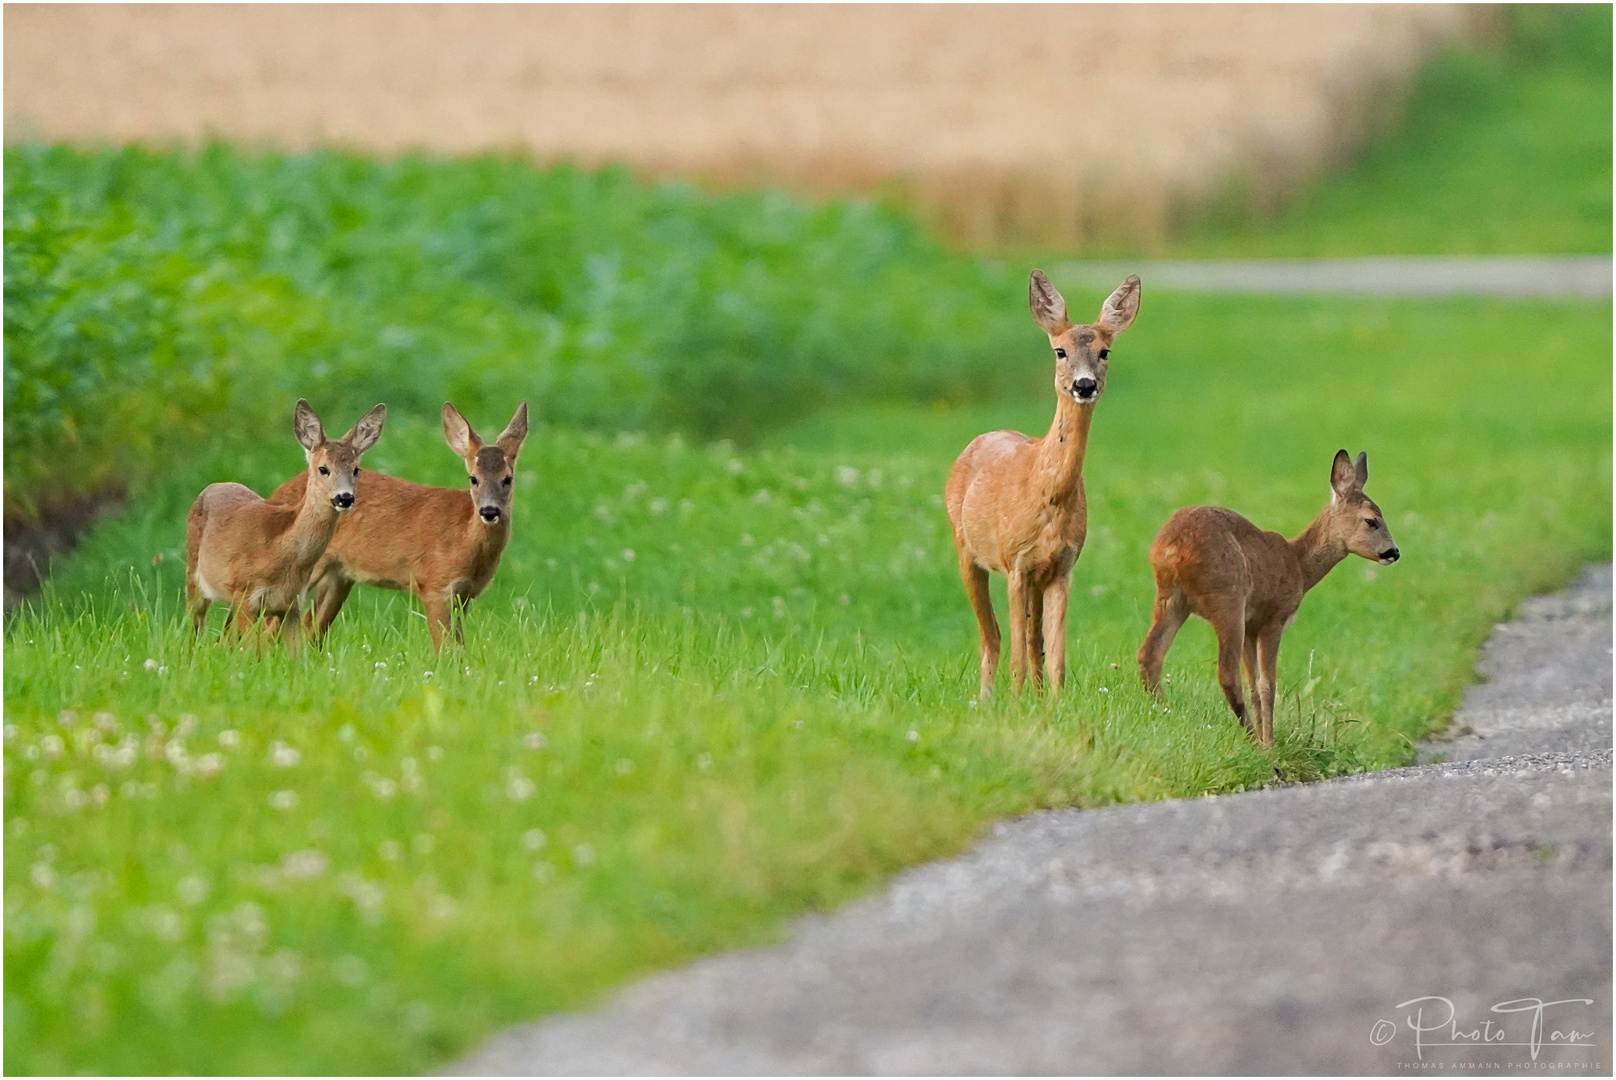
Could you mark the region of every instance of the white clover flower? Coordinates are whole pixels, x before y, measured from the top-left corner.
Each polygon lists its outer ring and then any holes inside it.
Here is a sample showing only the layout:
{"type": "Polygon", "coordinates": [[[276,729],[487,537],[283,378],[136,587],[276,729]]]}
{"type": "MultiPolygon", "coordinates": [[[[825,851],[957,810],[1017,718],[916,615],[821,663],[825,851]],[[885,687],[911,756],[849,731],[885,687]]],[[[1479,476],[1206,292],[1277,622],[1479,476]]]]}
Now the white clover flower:
{"type": "Polygon", "coordinates": [[[919,732],[915,730],[909,730],[906,734],[906,740],[912,743],[918,742],[920,738],[919,732]]]}
{"type": "Polygon", "coordinates": [[[525,748],[531,751],[538,751],[544,749],[547,745],[547,738],[543,733],[537,732],[532,732],[523,737],[523,744],[525,748]]]}
{"type": "Polygon", "coordinates": [[[239,744],[240,738],[239,733],[231,728],[226,730],[221,731],[217,737],[219,744],[226,749],[234,748],[239,744]]]}
{"type": "Polygon", "coordinates": [[[295,880],[307,880],[322,875],[329,866],[329,859],[318,849],[308,849],[290,853],[282,859],[281,872],[285,877],[295,880]]]}
{"type": "Polygon", "coordinates": [[[506,795],[514,801],[524,801],[531,797],[536,791],[536,786],[530,779],[523,775],[517,774],[508,780],[506,788],[506,795]]]}
{"type": "Polygon", "coordinates": [[[281,790],[272,793],[269,798],[269,805],[275,809],[286,810],[294,809],[298,804],[299,799],[297,791],[292,790],[281,790]]]}
{"type": "MultiPolygon", "coordinates": [[[[69,727],[75,724],[78,718],[77,713],[73,710],[63,710],[58,713],[58,722],[65,727],[69,727]]],[[[102,715],[107,714],[97,714],[97,720],[102,715]]]]}
{"type": "Polygon", "coordinates": [[[194,906],[203,902],[210,890],[210,885],[206,878],[193,874],[182,879],[176,887],[176,894],[181,902],[189,906],[194,906]]]}
{"type": "Polygon", "coordinates": [[[589,843],[580,843],[573,848],[574,860],[581,866],[587,866],[593,864],[596,858],[595,849],[589,843]]]}
{"type": "Polygon", "coordinates": [[[626,548],[621,553],[621,557],[624,562],[633,562],[636,558],[635,550],[626,548]]]}
{"type": "Polygon", "coordinates": [[[669,507],[669,503],[668,499],[662,497],[652,498],[648,506],[649,513],[654,516],[661,516],[665,514],[669,507]]]}
{"type": "Polygon", "coordinates": [[[56,873],[48,863],[40,862],[33,865],[30,871],[30,879],[35,886],[42,889],[50,889],[56,881],[56,873]]]}
{"type": "Polygon", "coordinates": [[[52,759],[59,757],[64,751],[66,745],[60,737],[53,735],[45,735],[39,741],[39,748],[46,757],[52,759]]]}
{"type": "Polygon", "coordinates": [[[523,845],[527,850],[535,851],[540,849],[547,845],[547,837],[543,830],[535,828],[526,831],[523,836],[523,845]]]}
{"type": "Polygon", "coordinates": [[[144,670],[151,672],[157,671],[159,664],[157,660],[153,658],[149,658],[144,661],[143,666],[144,670]]]}
{"type": "Polygon", "coordinates": [[[411,847],[417,854],[426,855],[431,854],[435,848],[435,837],[430,833],[423,832],[416,835],[412,840],[411,847]]]}
{"type": "Polygon", "coordinates": [[[836,481],[842,485],[850,487],[858,483],[860,476],[859,470],[853,467],[844,465],[839,467],[835,471],[836,481]]]}
{"type": "Polygon", "coordinates": [[[634,768],[634,763],[629,758],[621,758],[616,761],[614,766],[615,770],[618,775],[627,775],[633,772],[634,768]]]}

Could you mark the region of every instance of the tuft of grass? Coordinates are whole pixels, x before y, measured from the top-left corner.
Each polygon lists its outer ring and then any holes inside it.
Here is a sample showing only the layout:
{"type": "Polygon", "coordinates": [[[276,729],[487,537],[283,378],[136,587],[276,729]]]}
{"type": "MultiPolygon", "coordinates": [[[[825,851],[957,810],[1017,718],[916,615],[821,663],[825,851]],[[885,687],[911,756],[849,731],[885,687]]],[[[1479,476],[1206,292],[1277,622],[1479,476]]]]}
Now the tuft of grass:
{"type": "MultiPolygon", "coordinates": [[[[432,656],[423,619],[397,594],[357,589],[322,654],[258,656],[188,639],[179,615],[184,509],[203,483],[228,477],[265,490],[302,466],[290,434],[192,456],[58,568],[44,595],[5,624],[5,1060],[8,1072],[395,1072],[428,1070],[503,1024],[588,1003],[620,981],[713,950],[771,940],[787,917],[855,897],[901,866],[959,851],[990,820],[1032,809],[1224,792],[1405,762],[1472,678],[1475,647],[1517,601],[1610,554],[1610,304],[1281,300],[1149,294],[1137,325],[1117,345],[1086,468],[1091,533],[1074,575],[1068,688],[1059,698],[974,702],[976,631],[954,569],[940,489],[952,458],[974,434],[1007,426],[1041,434],[1052,413],[1047,347],[1029,323],[1001,362],[1023,388],[1013,399],[962,406],[871,405],[806,416],[753,447],[537,427],[519,461],[514,538],[494,585],[472,608],[466,648],[432,656]],[[1211,632],[1192,623],[1168,657],[1169,710],[1140,692],[1132,657],[1149,621],[1148,542],[1174,507],[1215,501],[1292,535],[1323,505],[1331,455],[1341,446],[1370,453],[1370,486],[1406,556],[1391,569],[1347,561],[1310,595],[1283,646],[1275,749],[1260,752],[1241,734],[1215,687],[1211,632]]],[[[465,482],[428,412],[398,409],[366,465],[426,482],[465,482]]]]}

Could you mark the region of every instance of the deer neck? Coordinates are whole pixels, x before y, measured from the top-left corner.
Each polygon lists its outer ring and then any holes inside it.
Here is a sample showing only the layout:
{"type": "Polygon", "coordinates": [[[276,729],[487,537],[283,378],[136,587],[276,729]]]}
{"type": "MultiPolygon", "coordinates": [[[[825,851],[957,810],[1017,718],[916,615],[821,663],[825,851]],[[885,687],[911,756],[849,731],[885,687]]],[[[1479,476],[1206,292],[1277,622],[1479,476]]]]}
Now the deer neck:
{"type": "Polygon", "coordinates": [[[285,547],[297,574],[306,574],[320,558],[329,544],[339,520],[338,512],[329,499],[318,494],[312,481],[306,486],[304,498],[292,523],[280,541],[285,547]]]}
{"type": "Polygon", "coordinates": [[[1315,518],[1303,532],[1289,542],[1298,559],[1304,580],[1304,591],[1309,591],[1349,554],[1345,543],[1331,535],[1327,525],[1328,507],[1315,518]]]}
{"type": "Polygon", "coordinates": [[[1057,410],[1049,432],[1042,441],[1035,463],[1036,481],[1050,504],[1063,504],[1071,501],[1081,488],[1081,476],[1093,414],[1093,404],[1081,405],[1062,393],[1057,400],[1057,410]]]}
{"type": "Polygon", "coordinates": [[[489,558],[498,559],[507,544],[511,534],[510,514],[503,515],[499,523],[492,525],[484,524],[473,499],[469,525],[468,539],[473,562],[481,562],[489,558]]]}

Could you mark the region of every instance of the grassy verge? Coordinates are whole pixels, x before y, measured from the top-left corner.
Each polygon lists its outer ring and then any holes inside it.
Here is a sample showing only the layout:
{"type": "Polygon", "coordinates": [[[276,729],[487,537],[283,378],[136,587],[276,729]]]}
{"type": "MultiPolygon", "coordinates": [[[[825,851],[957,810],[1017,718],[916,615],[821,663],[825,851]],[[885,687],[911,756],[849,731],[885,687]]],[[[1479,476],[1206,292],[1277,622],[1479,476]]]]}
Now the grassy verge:
{"type": "MultiPolygon", "coordinates": [[[[1503,12],[1503,39],[1493,46],[1451,50],[1429,62],[1416,81],[1397,123],[1349,162],[1273,213],[1257,213],[1237,184],[1222,207],[1211,207],[1153,254],[1165,257],[1210,258],[1585,253],[1612,251],[1612,8],[1608,5],[1516,5],[1503,12]]],[[[1145,252],[1133,249],[1084,251],[1085,257],[1135,257],[1145,252]]]]}
{"type": "MultiPolygon", "coordinates": [[[[1070,688],[1059,700],[973,704],[975,629],[954,574],[939,490],[953,454],[982,429],[1048,425],[1048,355],[1030,325],[1000,360],[1024,389],[1002,404],[866,407],[805,416],[752,449],[539,429],[521,460],[515,538],[494,586],[473,612],[466,650],[432,658],[423,621],[394,595],[358,590],[322,656],[258,658],[187,640],[177,624],[184,508],[202,483],[229,476],[264,489],[301,466],[289,434],[187,459],[120,520],[98,529],[37,604],[6,623],[6,1069],[11,1072],[385,1072],[427,1069],[503,1023],[589,1002],[604,987],[707,950],[766,940],[788,915],[853,897],[901,865],[959,850],[987,820],[1033,808],[1198,794],[1401,762],[1470,681],[1474,647],[1519,598],[1610,552],[1610,304],[1259,300],[1149,294],[1138,322],[1117,347],[1087,469],[1092,531],[1074,580],[1070,688]],[[1284,646],[1275,751],[1259,752],[1239,733],[1213,683],[1211,633],[1192,625],[1170,655],[1171,711],[1155,710],[1138,689],[1131,656],[1149,620],[1148,540],[1173,507],[1214,500],[1292,534],[1323,504],[1330,457],[1339,446],[1370,452],[1371,484],[1406,557],[1391,569],[1346,562],[1311,595],[1284,646]]],[[[462,482],[428,412],[399,408],[367,465],[430,482],[462,482]]],[[[511,403],[497,399],[472,422],[498,423],[511,403]]]]}

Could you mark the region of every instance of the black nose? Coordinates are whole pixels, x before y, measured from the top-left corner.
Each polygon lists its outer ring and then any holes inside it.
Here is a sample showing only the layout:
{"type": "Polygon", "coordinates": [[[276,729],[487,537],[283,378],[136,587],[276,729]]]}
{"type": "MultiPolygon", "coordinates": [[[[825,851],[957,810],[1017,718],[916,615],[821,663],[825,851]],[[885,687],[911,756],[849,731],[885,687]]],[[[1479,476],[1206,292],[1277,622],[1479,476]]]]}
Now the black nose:
{"type": "Polygon", "coordinates": [[[1400,550],[1395,546],[1379,554],[1382,561],[1391,562],[1396,562],[1400,557],[1400,550]]]}
{"type": "Polygon", "coordinates": [[[335,506],[342,509],[350,508],[354,504],[355,498],[353,494],[348,492],[344,492],[336,494],[332,497],[332,501],[335,506]]]}
{"type": "Polygon", "coordinates": [[[1091,377],[1085,376],[1075,381],[1074,390],[1078,397],[1086,399],[1095,395],[1097,388],[1097,381],[1091,377]]]}
{"type": "Polygon", "coordinates": [[[493,506],[483,506],[480,511],[481,517],[486,521],[491,523],[497,521],[501,514],[500,508],[493,506]]]}

